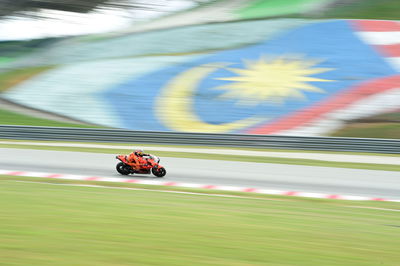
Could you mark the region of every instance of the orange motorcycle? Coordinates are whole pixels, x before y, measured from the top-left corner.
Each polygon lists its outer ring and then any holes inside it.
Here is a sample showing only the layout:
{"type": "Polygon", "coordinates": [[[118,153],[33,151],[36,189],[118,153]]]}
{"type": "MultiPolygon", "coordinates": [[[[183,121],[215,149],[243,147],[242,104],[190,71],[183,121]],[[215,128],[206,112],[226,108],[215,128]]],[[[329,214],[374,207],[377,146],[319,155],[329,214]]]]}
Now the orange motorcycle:
{"type": "Polygon", "coordinates": [[[159,164],[160,158],[154,155],[151,155],[143,157],[143,163],[141,164],[134,163],[128,162],[128,155],[119,155],[115,157],[120,161],[116,166],[116,171],[122,175],[137,174],[148,174],[152,173],[155,177],[162,177],[166,175],[166,171],[164,167],[159,164]]]}

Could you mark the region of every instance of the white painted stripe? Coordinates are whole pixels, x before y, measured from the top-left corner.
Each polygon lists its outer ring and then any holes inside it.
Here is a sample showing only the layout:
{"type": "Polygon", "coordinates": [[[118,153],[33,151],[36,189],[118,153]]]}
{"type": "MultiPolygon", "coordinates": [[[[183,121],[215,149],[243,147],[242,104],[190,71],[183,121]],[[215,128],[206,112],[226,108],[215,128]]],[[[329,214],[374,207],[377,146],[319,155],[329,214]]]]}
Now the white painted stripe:
{"type": "Polygon", "coordinates": [[[388,32],[355,32],[362,40],[370,44],[375,45],[386,45],[399,44],[400,42],[400,31],[390,31],[388,32]]]}
{"type": "Polygon", "coordinates": [[[124,182],[127,180],[124,178],[108,177],[103,177],[99,178],[99,181],[110,182],[124,182]]]}
{"type": "MultiPolygon", "coordinates": [[[[292,190],[287,191],[264,189],[251,188],[227,186],[193,184],[173,182],[169,182],[152,180],[135,180],[134,184],[155,185],[174,186],[174,187],[206,188],[210,190],[216,190],[240,192],[256,193],[274,195],[293,196],[313,198],[333,199],[363,201],[381,201],[400,202],[400,199],[383,199],[374,197],[370,197],[351,195],[345,195],[329,194],[310,192],[300,192],[292,190]]],[[[77,180],[86,181],[94,176],[68,175],[47,173],[29,172],[6,170],[0,169],[0,174],[5,175],[27,176],[34,177],[50,178],[50,176],[57,176],[57,179],[77,180]]],[[[126,183],[130,179],[124,178],[102,177],[96,177],[96,181],[117,182],[126,183]]]]}
{"type": "Polygon", "coordinates": [[[317,193],[302,192],[295,195],[298,196],[305,197],[318,198],[324,198],[328,197],[325,195],[327,194],[317,193]]]}
{"type": "Polygon", "coordinates": [[[203,186],[199,184],[183,183],[179,183],[180,188],[181,187],[190,188],[200,188],[203,186]]]}
{"type": "MultiPolygon", "coordinates": [[[[64,175],[57,178],[61,179],[74,180],[83,180],[86,178],[83,176],[68,175],[64,175]]],[[[31,175],[29,176],[33,176],[35,175],[31,175]]]]}
{"type": "Polygon", "coordinates": [[[278,190],[264,189],[260,189],[258,192],[262,194],[278,195],[282,195],[285,191],[278,190]]]}
{"type": "Polygon", "coordinates": [[[341,196],[341,199],[348,200],[361,201],[370,200],[370,198],[363,196],[345,195],[347,196],[341,196]]]}
{"type": "MultiPolygon", "coordinates": [[[[215,187],[211,189],[216,189],[226,191],[236,191],[243,192],[244,188],[240,187],[228,186],[213,186],[215,187]]],[[[204,185],[202,186],[206,186],[208,185],[204,185]]]]}
{"type": "Polygon", "coordinates": [[[0,175],[5,175],[9,174],[10,170],[1,170],[0,168],[0,175]]]}
{"type": "Polygon", "coordinates": [[[50,174],[49,176],[49,173],[39,172],[28,172],[30,173],[25,173],[36,177],[38,177],[51,178],[49,177],[53,175],[50,174]]]}

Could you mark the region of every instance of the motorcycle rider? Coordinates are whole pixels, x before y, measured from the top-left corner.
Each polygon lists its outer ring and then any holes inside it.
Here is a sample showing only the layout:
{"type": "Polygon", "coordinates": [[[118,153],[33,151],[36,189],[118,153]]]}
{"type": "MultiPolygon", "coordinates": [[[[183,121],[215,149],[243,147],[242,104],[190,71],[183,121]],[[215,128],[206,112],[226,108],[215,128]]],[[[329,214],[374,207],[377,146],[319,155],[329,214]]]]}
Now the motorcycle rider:
{"type": "Polygon", "coordinates": [[[136,150],[135,150],[131,153],[128,156],[127,161],[130,163],[132,163],[138,166],[147,166],[147,162],[146,161],[143,157],[144,156],[150,156],[150,154],[146,154],[142,149],[138,149],[136,150]]]}

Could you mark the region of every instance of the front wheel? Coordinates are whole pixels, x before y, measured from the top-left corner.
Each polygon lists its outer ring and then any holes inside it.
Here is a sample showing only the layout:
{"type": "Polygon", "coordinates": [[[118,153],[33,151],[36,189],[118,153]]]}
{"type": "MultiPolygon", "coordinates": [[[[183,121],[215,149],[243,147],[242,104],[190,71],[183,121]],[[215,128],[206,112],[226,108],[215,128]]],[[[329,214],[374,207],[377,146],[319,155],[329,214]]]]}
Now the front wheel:
{"type": "Polygon", "coordinates": [[[126,175],[130,174],[131,170],[130,172],[129,166],[122,162],[119,162],[116,166],[116,168],[117,172],[121,174],[122,175],[126,175]]]}
{"type": "Polygon", "coordinates": [[[162,168],[152,168],[152,173],[157,177],[162,177],[166,175],[166,171],[165,168],[161,167],[162,168]]]}

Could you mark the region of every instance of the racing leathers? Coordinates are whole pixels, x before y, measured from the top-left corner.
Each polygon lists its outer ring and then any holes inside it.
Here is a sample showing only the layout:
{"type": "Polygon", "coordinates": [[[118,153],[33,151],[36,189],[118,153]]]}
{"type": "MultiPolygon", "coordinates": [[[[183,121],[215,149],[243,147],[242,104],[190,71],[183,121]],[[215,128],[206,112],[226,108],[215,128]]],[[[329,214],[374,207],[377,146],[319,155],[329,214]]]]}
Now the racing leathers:
{"type": "Polygon", "coordinates": [[[148,156],[151,154],[147,154],[140,152],[142,153],[134,152],[133,152],[128,155],[127,160],[130,164],[132,164],[136,167],[147,166],[147,161],[142,157],[144,156],[148,156]]]}

